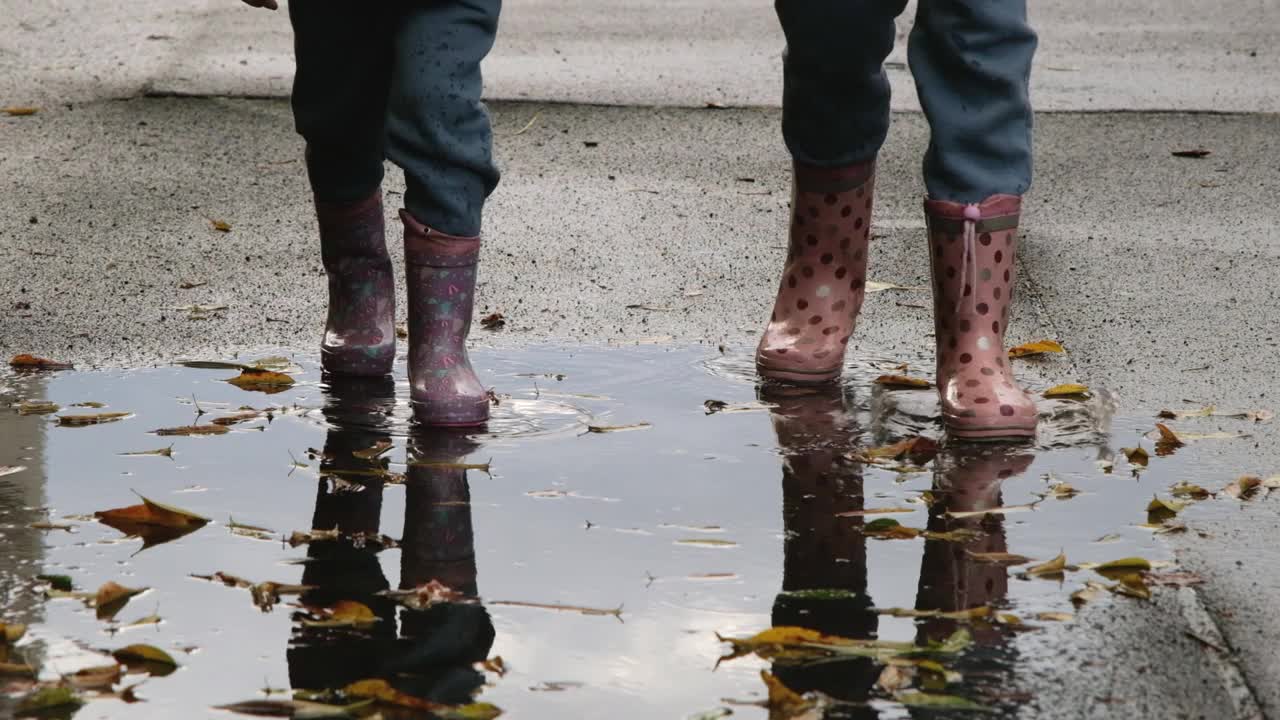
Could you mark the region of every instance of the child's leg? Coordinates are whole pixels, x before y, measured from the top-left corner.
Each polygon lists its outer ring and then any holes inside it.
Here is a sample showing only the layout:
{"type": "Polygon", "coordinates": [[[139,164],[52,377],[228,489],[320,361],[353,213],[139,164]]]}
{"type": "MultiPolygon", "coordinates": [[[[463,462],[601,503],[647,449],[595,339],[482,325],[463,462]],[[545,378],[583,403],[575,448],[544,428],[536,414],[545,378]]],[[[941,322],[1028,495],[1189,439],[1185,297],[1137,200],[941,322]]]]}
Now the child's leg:
{"type": "Polygon", "coordinates": [[[319,2],[293,2],[288,5],[295,33],[296,72],[292,102],[297,130],[306,140],[306,162],[317,209],[323,262],[329,279],[329,310],[321,349],[322,365],[328,373],[375,376],[389,374],[395,355],[394,310],[394,278],[385,245],[380,187],[383,171],[386,106],[391,66],[389,13],[350,1],[319,2]]]}
{"type": "Polygon", "coordinates": [[[499,179],[492,157],[490,120],[480,100],[482,87],[480,62],[493,45],[501,0],[450,0],[446,2],[404,3],[397,16],[388,136],[388,156],[405,170],[407,190],[403,212],[409,315],[409,376],[416,419],[425,425],[470,426],[487,421],[489,400],[467,357],[466,342],[472,318],[483,204],[499,179]]]}
{"type": "Polygon", "coordinates": [[[788,42],[784,65],[783,135],[795,161],[790,246],[773,311],[757,350],[756,361],[760,374],[771,379],[800,383],[822,383],[838,377],[863,299],[874,180],[874,159],[886,136],[889,119],[889,85],[882,63],[892,48],[895,34],[894,19],[902,10],[906,0],[778,0],[775,5],[788,42]]]}
{"type": "Polygon", "coordinates": [[[944,420],[953,435],[971,439],[999,439],[1034,436],[1037,416],[1034,401],[1015,384],[1003,346],[1016,279],[1016,239],[1022,195],[1031,183],[1031,124],[1028,79],[1037,38],[1026,22],[1025,0],[921,0],[908,54],[923,107],[933,132],[923,168],[930,198],[926,203],[934,284],[937,378],[944,420]]]}

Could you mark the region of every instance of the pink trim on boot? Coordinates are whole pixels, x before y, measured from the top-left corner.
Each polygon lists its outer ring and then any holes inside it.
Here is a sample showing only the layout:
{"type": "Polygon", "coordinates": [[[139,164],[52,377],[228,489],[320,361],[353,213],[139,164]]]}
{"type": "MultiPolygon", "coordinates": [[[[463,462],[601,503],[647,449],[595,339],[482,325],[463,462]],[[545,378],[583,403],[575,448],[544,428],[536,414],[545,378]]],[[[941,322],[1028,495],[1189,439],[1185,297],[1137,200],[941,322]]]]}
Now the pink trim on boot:
{"type": "Polygon", "coordinates": [[[1033,401],[1014,381],[1004,344],[1016,272],[1015,254],[1020,197],[997,194],[976,205],[933,200],[925,200],[934,290],[937,379],[944,423],[953,436],[966,439],[995,440],[1034,437],[1038,412],[1033,401]]]}
{"type": "Polygon", "coordinates": [[[867,256],[874,185],[874,161],[841,168],[816,168],[795,163],[789,249],[773,311],[757,349],[756,362],[758,373],[765,378],[801,384],[825,383],[840,377],[846,350],[864,299],[867,256]]]}
{"type": "Polygon", "coordinates": [[[399,212],[405,229],[405,251],[408,298],[409,368],[412,407],[418,423],[432,426],[467,427],[485,424],[489,416],[489,399],[469,360],[466,343],[472,319],[480,238],[451,236],[423,226],[404,209],[399,212]]]}

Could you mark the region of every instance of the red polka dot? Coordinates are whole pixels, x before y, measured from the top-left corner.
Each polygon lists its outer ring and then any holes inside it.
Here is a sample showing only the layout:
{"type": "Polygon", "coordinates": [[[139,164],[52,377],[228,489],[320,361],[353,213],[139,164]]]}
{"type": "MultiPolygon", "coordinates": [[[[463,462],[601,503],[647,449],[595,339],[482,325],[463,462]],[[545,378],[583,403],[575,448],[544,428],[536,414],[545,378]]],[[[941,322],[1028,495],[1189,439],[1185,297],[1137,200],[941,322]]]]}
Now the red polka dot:
{"type": "Polygon", "coordinates": [[[820,256],[820,262],[825,265],[831,263],[834,258],[832,254],[827,253],[820,256]]]}
{"type": "Polygon", "coordinates": [[[838,328],[834,326],[828,326],[821,331],[824,336],[829,336],[834,333],[838,331],[838,328]]]}
{"type": "Polygon", "coordinates": [[[814,274],[814,269],[810,266],[804,266],[801,270],[802,275],[806,278],[812,278],[814,274]]]}
{"type": "Polygon", "coordinates": [[[788,348],[780,348],[775,351],[779,354],[785,354],[788,352],[788,348]]]}
{"type": "Polygon", "coordinates": [[[948,279],[954,279],[957,273],[956,268],[950,266],[946,268],[946,275],[948,279]]]}
{"type": "Polygon", "coordinates": [[[794,327],[787,330],[787,334],[793,336],[797,336],[801,334],[802,330],[799,328],[794,327]]]}
{"type": "Polygon", "coordinates": [[[963,290],[963,296],[967,297],[972,294],[972,284],[966,283],[963,290]]]}
{"type": "Polygon", "coordinates": [[[847,344],[850,338],[850,336],[846,335],[847,336],[842,336],[840,339],[840,343],[843,344],[847,344]]]}
{"type": "Polygon", "coordinates": [[[863,285],[863,279],[859,278],[854,280],[851,284],[851,289],[855,290],[860,289],[863,285]]]}
{"type": "Polygon", "coordinates": [[[842,217],[849,217],[852,213],[852,206],[847,205],[842,208],[840,213],[842,217]]]}
{"type": "Polygon", "coordinates": [[[1000,331],[1000,325],[999,321],[993,321],[992,326],[992,332],[998,334],[1000,331]]]}
{"type": "Polygon", "coordinates": [[[1011,278],[1010,272],[1007,268],[1003,274],[1003,279],[1007,284],[1010,280],[1010,276],[1011,278]]]}
{"type": "Polygon", "coordinates": [[[865,193],[865,187],[859,186],[856,191],[856,197],[860,198],[864,197],[865,193]]]}
{"type": "Polygon", "coordinates": [[[832,304],[831,308],[833,312],[838,312],[844,310],[848,303],[844,300],[839,300],[832,304]]]}
{"type": "Polygon", "coordinates": [[[990,245],[992,239],[990,233],[982,233],[979,238],[979,242],[984,246],[990,245]]]}
{"type": "Polygon", "coordinates": [[[803,310],[807,308],[809,304],[806,299],[799,299],[796,304],[798,309],[803,310]]]}
{"type": "Polygon", "coordinates": [[[823,319],[821,315],[815,315],[810,317],[808,321],[810,325],[816,325],[821,323],[823,319]]]}
{"type": "Polygon", "coordinates": [[[854,251],[853,256],[853,261],[862,261],[864,254],[863,250],[860,248],[854,251]]]}
{"type": "Polygon", "coordinates": [[[818,243],[818,239],[816,235],[810,234],[805,237],[806,243],[811,246],[816,246],[818,243]]]}
{"type": "Polygon", "coordinates": [[[986,303],[978,303],[975,309],[981,315],[986,315],[990,309],[986,303]]]}
{"type": "Polygon", "coordinates": [[[1003,292],[1001,287],[997,286],[998,287],[994,287],[992,292],[994,299],[998,300],[1001,299],[1003,292]]]}
{"type": "Polygon", "coordinates": [[[1004,365],[1004,358],[1002,357],[996,357],[995,361],[997,365],[1003,367],[1004,365]]]}
{"type": "Polygon", "coordinates": [[[984,367],[979,370],[985,376],[992,376],[996,373],[992,368],[984,367]]]}
{"type": "Polygon", "coordinates": [[[851,237],[843,237],[840,242],[840,246],[842,250],[847,250],[851,243],[851,237]]]}
{"type": "Polygon", "coordinates": [[[1006,416],[1006,417],[1014,415],[1014,409],[1012,406],[1005,404],[1007,405],[1001,405],[999,409],[1002,416],[1006,416]]]}
{"type": "Polygon", "coordinates": [[[808,209],[808,214],[811,218],[815,218],[819,217],[819,209],[815,206],[810,206],[808,209]]]}
{"type": "Polygon", "coordinates": [[[960,363],[968,363],[972,361],[972,355],[969,353],[962,353],[959,357],[960,363]]]}
{"type": "Polygon", "coordinates": [[[798,211],[794,217],[795,225],[803,226],[805,222],[804,218],[798,211]]]}
{"type": "Polygon", "coordinates": [[[990,399],[986,397],[979,397],[974,399],[975,404],[986,404],[990,402],[990,399]]]}
{"type": "Polygon", "coordinates": [[[825,357],[830,354],[830,350],[821,350],[813,353],[813,357],[820,359],[825,357]]]}
{"type": "Polygon", "coordinates": [[[797,285],[797,278],[793,275],[789,275],[787,279],[787,284],[789,288],[794,289],[797,285]]]}
{"type": "Polygon", "coordinates": [[[825,204],[830,205],[835,205],[837,201],[837,196],[834,194],[826,194],[824,197],[825,204]]]}
{"type": "Polygon", "coordinates": [[[953,336],[948,339],[948,348],[954,351],[957,347],[957,338],[953,336]]]}
{"type": "Polygon", "coordinates": [[[971,328],[970,320],[966,319],[961,319],[959,322],[959,328],[961,332],[969,332],[971,328]]]}
{"type": "Polygon", "coordinates": [[[997,250],[994,255],[994,260],[997,264],[1003,261],[1003,251],[997,250]]]}
{"type": "Polygon", "coordinates": [[[842,279],[846,276],[847,272],[847,268],[845,266],[841,266],[836,269],[835,274],[836,279],[842,279]]]}
{"type": "Polygon", "coordinates": [[[863,218],[859,217],[854,220],[854,229],[861,229],[864,224],[863,218]]]}
{"type": "Polygon", "coordinates": [[[970,388],[977,387],[982,383],[975,379],[971,379],[965,382],[965,386],[970,388]]]}

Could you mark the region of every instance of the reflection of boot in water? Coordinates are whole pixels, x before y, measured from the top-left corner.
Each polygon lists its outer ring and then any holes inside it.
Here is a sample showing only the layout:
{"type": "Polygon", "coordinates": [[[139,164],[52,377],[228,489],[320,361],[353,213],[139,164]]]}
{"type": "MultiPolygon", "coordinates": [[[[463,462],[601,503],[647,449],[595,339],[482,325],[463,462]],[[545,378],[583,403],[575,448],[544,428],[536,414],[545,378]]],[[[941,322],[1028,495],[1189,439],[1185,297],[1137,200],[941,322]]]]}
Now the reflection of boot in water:
{"type": "MultiPolygon", "coordinates": [[[[401,589],[414,588],[434,580],[469,596],[477,596],[476,564],[467,470],[447,465],[462,463],[479,445],[463,433],[445,429],[423,429],[410,439],[406,489],[406,512],[401,564],[401,589]]],[[[385,666],[400,689],[431,701],[452,704],[469,702],[473,693],[482,686],[485,677],[471,665],[487,658],[496,634],[488,611],[481,604],[447,603],[417,611],[405,609],[401,614],[401,636],[396,653],[385,666]]]]}
{"type": "MultiPolygon", "coordinates": [[[[799,626],[842,637],[871,638],[876,634],[877,618],[867,594],[866,539],[859,531],[863,519],[855,517],[836,517],[837,513],[863,509],[862,467],[844,456],[856,446],[858,431],[839,386],[805,388],[762,388],[761,399],[776,406],[770,413],[783,458],[783,514],[785,529],[783,587],[772,608],[773,626],[799,626]]],[[[799,666],[774,665],[773,672],[789,687],[798,692],[817,690],[840,699],[863,702],[878,675],[878,668],[867,658],[852,659],[799,666]]]]}
{"type": "MultiPolygon", "coordinates": [[[[937,499],[931,507],[928,528],[933,531],[973,530],[984,534],[966,543],[932,540],[925,541],[916,606],[919,610],[961,611],[1001,602],[1007,594],[1009,572],[1002,565],[977,561],[969,553],[1007,552],[1002,515],[994,515],[948,518],[945,513],[1001,508],[1001,484],[1007,479],[1023,473],[1035,459],[1025,448],[969,445],[945,450],[935,461],[934,493],[937,499]]],[[[989,623],[965,624],[973,633],[978,648],[966,655],[969,665],[984,666],[982,647],[998,645],[1004,639],[997,626],[989,623]]],[[[918,625],[918,641],[922,644],[945,639],[962,626],[956,621],[931,617],[918,625]]]]}
{"type": "Polygon", "coordinates": [[[389,378],[333,378],[328,388],[324,414],[329,426],[321,466],[312,529],[339,530],[344,539],[309,544],[301,583],[317,587],[300,598],[304,605],[326,608],[341,600],[355,600],[368,606],[381,620],[370,628],[355,631],[297,627],[288,652],[291,684],[295,687],[316,689],[339,687],[366,678],[395,637],[395,608],[392,602],[375,594],[389,587],[377,557],[378,546],[350,542],[351,535],[376,535],[379,530],[385,459],[361,452],[390,441],[388,418],[394,403],[394,382],[389,378]]]}

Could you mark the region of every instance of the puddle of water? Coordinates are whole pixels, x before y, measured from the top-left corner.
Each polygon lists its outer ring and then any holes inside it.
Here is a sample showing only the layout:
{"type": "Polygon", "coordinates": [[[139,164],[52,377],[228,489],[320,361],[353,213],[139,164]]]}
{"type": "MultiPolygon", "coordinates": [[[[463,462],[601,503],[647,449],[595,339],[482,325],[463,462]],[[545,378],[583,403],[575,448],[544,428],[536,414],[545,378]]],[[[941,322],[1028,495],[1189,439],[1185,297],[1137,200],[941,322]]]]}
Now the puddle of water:
{"type": "MultiPolygon", "coordinates": [[[[269,397],[225,383],[232,371],[180,368],[0,376],[0,404],[49,399],[69,412],[128,411],[126,419],[89,428],[56,427],[51,417],[0,410],[0,465],[26,468],[0,478],[0,621],[29,623],[28,635],[10,654],[40,667],[45,680],[105,661],[102,652],[139,642],[169,651],[181,667],[138,688],[139,703],[95,699],[81,715],[105,718],[165,718],[200,715],[211,706],[264,697],[262,688],[333,688],[374,676],[434,702],[459,703],[473,693],[519,717],[684,717],[765,695],[758,671],[772,666],[751,656],[716,665],[727,648],[715,635],[746,636],[773,626],[796,625],[843,637],[928,643],[968,627],[975,644],[947,664],[965,678],[944,690],[1011,713],[1020,701],[1003,693],[1019,662],[1014,636],[1045,624],[1036,614],[1073,611],[1068,595],[1096,575],[1069,571],[1064,582],[1020,579],[1018,569],[978,561],[972,553],[1011,552],[1046,561],[1064,550],[1072,563],[1168,555],[1143,523],[1148,500],[1197,468],[1191,447],[1134,476],[1121,455],[1108,475],[1099,464],[1152,428],[1150,417],[1115,416],[1105,392],[1088,401],[1045,401],[1043,431],[1036,446],[946,446],[919,471],[856,462],[851,456],[917,433],[939,436],[933,391],[887,391],[869,381],[900,361],[860,360],[842,386],[819,391],[756,387],[747,355],[707,356],[705,350],[644,347],[631,349],[527,349],[501,358],[481,352],[475,361],[501,395],[489,432],[472,436],[413,429],[403,382],[359,381],[326,386],[307,360],[293,370],[299,384],[269,397]],[[137,503],[135,492],[213,519],[194,533],[149,547],[83,515],[137,503]],[[46,600],[38,574],[66,574],[84,591],[109,581],[149,589],[107,623],[76,599],[46,600]],[[363,602],[380,618],[368,631],[308,627],[297,605],[326,606],[343,599],[363,602]],[[222,571],[248,580],[312,585],[301,597],[285,596],[270,613],[254,607],[249,591],[190,577],[222,571]],[[416,587],[433,580],[483,600],[476,604],[442,604],[426,610],[402,609],[378,591],[416,587]],[[243,406],[277,408],[271,418],[247,421],[216,437],[158,437],[149,431],[225,417],[243,406]],[[986,604],[1031,626],[882,615],[876,609],[962,610],[986,604]],[[863,534],[868,523],[890,516],[903,525],[939,533],[973,529],[976,540],[880,539],[863,534]],[[391,546],[330,541],[292,547],[277,538],[314,528],[395,538],[391,546]],[[1081,493],[1067,500],[1040,499],[1054,483],[1068,483],[1081,493]],[[1030,511],[956,517],[945,514],[1034,504],[1030,511]],[[233,533],[231,521],[270,530],[267,541],[233,533]],[[74,525],[70,532],[28,527],[45,519],[74,525]],[[472,664],[501,655],[504,676],[472,664]],[[130,629],[127,623],[154,613],[164,622],[130,629]],[[173,457],[121,455],[170,447],[173,457]],[[631,431],[589,432],[587,427],[640,425],[631,431]],[[878,508],[907,508],[897,515],[858,515],[878,508]],[[104,408],[68,408],[89,400],[104,408]]],[[[904,717],[907,711],[873,688],[882,666],[858,659],[771,667],[795,691],[817,690],[843,701],[828,717],[904,717]]],[[[735,716],[767,718],[764,708],[737,705],[735,716]]]]}

